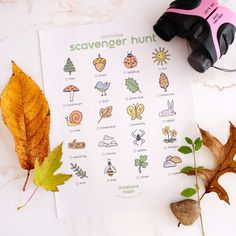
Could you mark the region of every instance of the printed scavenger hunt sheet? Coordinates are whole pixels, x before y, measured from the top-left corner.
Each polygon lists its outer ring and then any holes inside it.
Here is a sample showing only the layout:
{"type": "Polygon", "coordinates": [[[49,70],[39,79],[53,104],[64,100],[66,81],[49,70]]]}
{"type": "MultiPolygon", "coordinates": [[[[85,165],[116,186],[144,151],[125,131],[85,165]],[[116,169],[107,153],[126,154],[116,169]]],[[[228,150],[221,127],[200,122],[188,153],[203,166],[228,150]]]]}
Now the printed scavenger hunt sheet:
{"type": "Polygon", "coordinates": [[[161,205],[166,206],[172,196],[176,196],[181,189],[177,175],[182,167],[186,166],[190,159],[180,155],[177,150],[179,146],[183,144],[185,135],[191,136],[194,125],[191,90],[191,81],[188,74],[189,67],[186,61],[187,55],[187,48],[184,41],[175,38],[172,42],[165,42],[156,36],[152,28],[154,21],[151,19],[138,22],[119,24],[104,24],[83,26],[75,28],[55,29],[43,30],[39,32],[45,93],[51,109],[51,149],[63,141],[63,162],[62,171],[73,175],[72,179],[65,184],[56,195],[56,204],[59,217],[100,214],[130,209],[149,208],[155,209],[161,205]]]}

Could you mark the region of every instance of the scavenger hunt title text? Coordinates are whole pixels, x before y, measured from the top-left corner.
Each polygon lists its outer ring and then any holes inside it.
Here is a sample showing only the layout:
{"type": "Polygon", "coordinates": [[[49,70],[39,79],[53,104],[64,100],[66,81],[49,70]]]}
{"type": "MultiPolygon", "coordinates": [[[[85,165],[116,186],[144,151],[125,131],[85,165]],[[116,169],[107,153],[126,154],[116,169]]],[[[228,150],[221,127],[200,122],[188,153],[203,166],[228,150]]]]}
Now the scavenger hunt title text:
{"type": "Polygon", "coordinates": [[[128,40],[128,38],[103,39],[98,41],[90,42],[85,42],[75,43],[70,45],[70,51],[90,50],[91,49],[109,48],[111,49],[123,46],[125,46],[129,41],[132,45],[137,44],[152,43],[157,41],[157,35],[153,34],[152,35],[142,36],[131,36],[128,40]]]}

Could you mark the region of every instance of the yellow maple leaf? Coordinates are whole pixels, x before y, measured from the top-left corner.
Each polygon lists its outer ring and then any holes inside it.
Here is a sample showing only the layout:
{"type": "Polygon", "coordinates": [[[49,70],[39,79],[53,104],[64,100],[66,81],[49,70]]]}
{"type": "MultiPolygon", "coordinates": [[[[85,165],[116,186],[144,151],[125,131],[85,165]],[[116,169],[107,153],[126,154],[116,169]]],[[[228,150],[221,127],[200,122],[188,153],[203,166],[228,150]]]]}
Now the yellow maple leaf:
{"type": "Polygon", "coordinates": [[[55,172],[59,169],[62,164],[61,160],[62,154],[62,143],[51,152],[49,154],[44,160],[42,164],[40,166],[38,161],[36,158],[35,165],[35,169],[34,182],[37,187],[36,188],[33,192],[29,199],[26,202],[26,203],[21,206],[17,208],[18,210],[22,208],[27,205],[27,204],[31,199],[39,187],[43,187],[44,189],[49,190],[54,192],[58,191],[58,190],[57,186],[63,184],[72,177],[72,175],[57,173],[59,174],[55,174],[55,172]]]}
{"type": "Polygon", "coordinates": [[[57,185],[61,185],[65,183],[64,182],[68,180],[73,175],[62,174],[58,174],[54,175],[55,171],[59,169],[62,164],[61,160],[62,154],[62,144],[59,145],[59,146],[55,148],[52,152],[49,153],[48,157],[45,158],[43,162],[40,166],[38,161],[36,159],[35,166],[35,172],[34,181],[35,185],[40,186],[46,189],[47,190],[54,191],[58,191],[57,185]]]}
{"type": "Polygon", "coordinates": [[[28,170],[28,176],[30,171],[30,170],[34,168],[35,160],[37,159],[40,165],[48,154],[49,150],[49,139],[50,117],[49,107],[45,97],[38,85],[13,62],[12,63],[12,67],[13,73],[1,96],[1,103],[2,117],[6,125],[10,130],[15,142],[15,149],[19,159],[20,164],[22,168],[28,170]]]}

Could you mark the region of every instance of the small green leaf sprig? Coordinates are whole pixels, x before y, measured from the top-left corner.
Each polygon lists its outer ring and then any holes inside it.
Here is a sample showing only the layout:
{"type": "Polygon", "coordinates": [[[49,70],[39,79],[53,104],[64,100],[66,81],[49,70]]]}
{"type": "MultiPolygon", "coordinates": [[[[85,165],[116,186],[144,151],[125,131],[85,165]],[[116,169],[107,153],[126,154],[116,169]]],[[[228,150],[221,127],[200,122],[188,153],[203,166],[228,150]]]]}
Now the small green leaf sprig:
{"type": "MultiPolygon", "coordinates": [[[[183,154],[188,154],[192,153],[193,155],[194,166],[187,166],[180,170],[182,171],[179,172],[186,174],[190,173],[190,172],[194,171],[195,180],[194,187],[187,188],[182,191],[181,194],[182,196],[187,197],[191,197],[196,194],[197,194],[197,197],[200,208],[201,208],[200,201],[201,200],[199,192],[198,173],[198,171],[204,169],[204,167],[202,166],[197,166],[196,156],[196,152],[200,150],[203,144],[203,142],[199,136],[194,142],[191,138],[188,137],[185,137],[185,141],[187,142],[188,146],[186,145],[182,146],[177,150],[183,154]]],[[[204,227],[203,222],[202,215],[200,212],[200,217],[202,233],[203,236],[205,235],[204,231],[204,227]]]]}
{"type": "Polygon", "coordinates": [[[194,165],[194,167],[190,166],[187,166],[180,170],[182,171],[179,172],[186,174],[192,171],[195,171],[195,178],[196,182],[194,185],[194,187],[184,189],[181,193],[182,196],[187,197],[191,197],[197,193],[198,193],[199,189],[199,187],[197,175],[197,171],[205,168],[201,166],[197,167],[195,152],[201,149],[202,145],[203,144],[201,139],[198,137],[193,143],[193,140],[191,138],[187,137],[185,137],[186,142],[191,146],[182,146],[177,150],[183,154],[188,154],[193,153],[194,165]]]}

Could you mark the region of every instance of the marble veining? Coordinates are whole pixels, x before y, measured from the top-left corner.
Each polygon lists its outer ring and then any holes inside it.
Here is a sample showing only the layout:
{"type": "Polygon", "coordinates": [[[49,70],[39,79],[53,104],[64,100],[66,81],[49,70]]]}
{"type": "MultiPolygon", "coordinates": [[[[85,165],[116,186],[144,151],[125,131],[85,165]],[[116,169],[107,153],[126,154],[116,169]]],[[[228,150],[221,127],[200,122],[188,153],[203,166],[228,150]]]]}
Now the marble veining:
{"type": "Polygon", "coordinates": [[[107,0],[102,2],[102,4],[97,4],[97,1],[89,1],[73,0],[67,1],[69,0],[60,0],[57,5],[57,10],[53,12],[52,17],[52,23],[56,25],[61,25],[65,26],[72,25],[77,25],[83,23],[102,22],[108,21],[112,19],[119,11],[122,4],[122,0],[107,0]]]}
{"type": "MultiPolygon", "coordinates": [[[[20,166],[16,166],[15,164],[10,164],[6,165],[1,165],[0,168],[0,177],[1,175],[0,184],[0,190],[4,188],[5,186],[14,181],[25,177],[25,173],[21,170],[20,166]]],[[[23,181],[22,184],[23,186],[23,181]]]]}
{"type": "Polygon", "coordinates": [[[0,36],[0,41],[2,41],[17,34],[28,31],[32,29],[36,29],[46,26],[75,26],[81,24],[91,23],[96,22],[105,22],[109,21],[115,17],[121,10],[123,0],[104,0],[100,4],[98,0],[83,1],[85,0],[58,0],[46,1],[26,0],[22,1],[18,0],[1,0],[0,2],[1,6],[0,10],[0,14],[7,11],[7,17],[5,17],[4,24],[1,26],[5,29],[1,31],[0,36]],[[16,19],[22,22],[21,26],[17,25],[17,28],[12,20],[12,19],[16,19]],[[43,8],[40,7],[39,4],[44,4],[43,8]],[[14,11],[10,10],[14,8],[14,11]]]}

